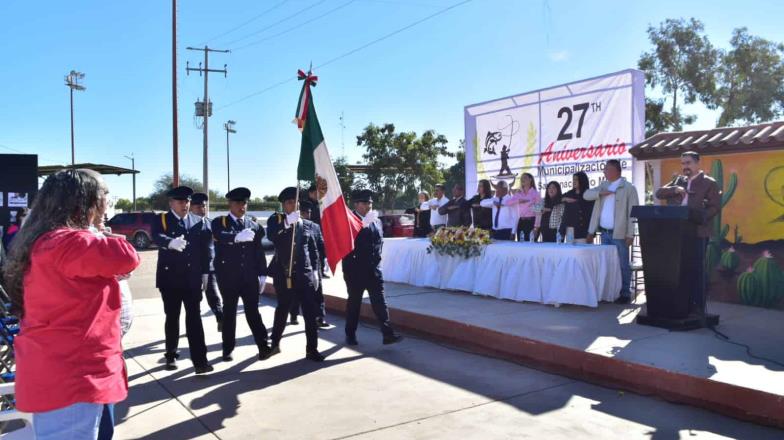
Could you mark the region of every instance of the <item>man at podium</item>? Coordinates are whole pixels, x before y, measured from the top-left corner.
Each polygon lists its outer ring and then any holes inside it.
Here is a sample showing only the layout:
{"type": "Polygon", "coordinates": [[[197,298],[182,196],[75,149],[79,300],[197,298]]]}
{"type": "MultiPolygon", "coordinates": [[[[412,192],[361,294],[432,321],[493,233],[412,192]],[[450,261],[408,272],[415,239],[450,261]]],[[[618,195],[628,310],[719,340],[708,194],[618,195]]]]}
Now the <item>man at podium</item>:
{"type": "MultiPolygon", "coordinates": [[[[655,196],[672,206],[687,206],[703,213],[703,220],[697,229],[699,258],[704,261],[704,256],[711,233],[710,222],[720,209],[720,194],[716,181],[701,170],[699,152],[690,151],[681,154],[681,162],[683,175],[677,176],[669,183],[656,191],[655,196]]],[[[700,269],[700,280],[694,301],[700,308],[704,307],[705,301],[705,270],[704,265],[700,269]]]]}

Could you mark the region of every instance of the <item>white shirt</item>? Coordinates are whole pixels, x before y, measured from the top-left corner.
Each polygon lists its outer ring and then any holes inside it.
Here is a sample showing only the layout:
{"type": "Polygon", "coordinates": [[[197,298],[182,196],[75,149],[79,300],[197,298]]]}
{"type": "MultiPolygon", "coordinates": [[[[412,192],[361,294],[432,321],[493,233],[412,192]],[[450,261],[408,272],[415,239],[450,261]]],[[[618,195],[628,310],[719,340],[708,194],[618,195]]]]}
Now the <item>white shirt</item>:
{"type": "Polygon", "coordinates": [[[447,224],[448,215],[442,215],[438,213],[438,208],[443,206],[449,202],[449,199],[443,196],[439,199],[430,199],[429,204],[431,210],[431,214],[430,221],[431,226],[443,225],[447,224]]]}
{"type": "Polygon", "coordinates": [[[229,211],[229,216],[236,222],[242,224],[244,224],[244,216],[240,218],[237,217],[230,212],[229,211]]]}
{"type": "Polygon", "coordinates": [[[496,197],[488,198],[480,201],[480,206],[487,208],[492,208],[492,224],[494,230],[511,229],[515,231],[518,223],[519,213],[517,206],[518,202],[517,198],[513,195],[507,194],[500,198],[496,197]],[[498,207],[494,203],[500,202],[502,206],[498,207]]]}
{"type": "Polygon", "coordinates": [[[599,223],[600,227],[609,230],[614,230],[615,201],[615,192],[623,180],[619,177],[617,180],[609,184],[607,191],[614,193],[604,197],[602,203],[602,209],[599,223]]]}
{"type": "Polygon", "coordinates": [[[183,217],[178,216],[172,209],[171,212],[174,216],[176,219],[181,220],[183,221],[187,230],[191,229],[192,225],[191,226],[189,215],[187,214],[183,217]]]}
{"type": "Polygon", "coordinates": [[[688,179],[688,182],[686,190],[686,194],[685,194],[681,204],[683,206],[688,206],[689,193],[690,191],[691,184],[695,178],[696,179],[699,175],[703,174],[701,170],[700,172],[688,179]]]}

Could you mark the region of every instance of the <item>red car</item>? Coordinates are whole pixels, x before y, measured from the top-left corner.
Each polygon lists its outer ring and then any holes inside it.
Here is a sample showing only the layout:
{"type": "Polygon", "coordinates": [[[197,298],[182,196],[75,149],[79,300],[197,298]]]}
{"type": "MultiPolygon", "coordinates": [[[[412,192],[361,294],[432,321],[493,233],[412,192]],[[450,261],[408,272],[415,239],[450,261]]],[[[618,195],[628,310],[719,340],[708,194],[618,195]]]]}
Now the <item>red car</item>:
{"type": "Polygon", "coordinates": [[[156,217],[161,215],[154,212],[132,212],[130,213],[121,213],[116,215],[109,220],[105,225],[110,227],[113,233],[123,235],[138,249],[146,249],[150,247],[152,243],[152,239],[151,226],[156,217]]]}
{"type": "Polygon", "coordinates": [[[383,229],[383,237],[413,237],[415,223],[414,216],[410,214],[395,214],[393,215],[383,215],[379,217],[382,223],[383,229]]]}

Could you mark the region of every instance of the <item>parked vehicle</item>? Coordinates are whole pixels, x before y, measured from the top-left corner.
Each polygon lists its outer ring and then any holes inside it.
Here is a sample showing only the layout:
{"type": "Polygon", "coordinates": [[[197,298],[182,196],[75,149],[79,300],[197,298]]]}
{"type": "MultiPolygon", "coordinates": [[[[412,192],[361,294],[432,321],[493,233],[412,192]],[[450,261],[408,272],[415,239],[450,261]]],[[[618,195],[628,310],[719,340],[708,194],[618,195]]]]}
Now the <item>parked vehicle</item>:
{"type": "Polygon", "coordinates": [[[383,215],[379,217],[382,223],[384,237],[413,237],[415,223],[414,216],[410,214],[394,214],[392,215],[383,215]]]}
{"type": "Polygon", "coordinates": [[[148,249],[152,244],[152,223],[159,214],[149,211],[147,212],[133,212],[116,214],[105,224],[111,228],[113,233],[123,235],[138,249],[148,249]]]}

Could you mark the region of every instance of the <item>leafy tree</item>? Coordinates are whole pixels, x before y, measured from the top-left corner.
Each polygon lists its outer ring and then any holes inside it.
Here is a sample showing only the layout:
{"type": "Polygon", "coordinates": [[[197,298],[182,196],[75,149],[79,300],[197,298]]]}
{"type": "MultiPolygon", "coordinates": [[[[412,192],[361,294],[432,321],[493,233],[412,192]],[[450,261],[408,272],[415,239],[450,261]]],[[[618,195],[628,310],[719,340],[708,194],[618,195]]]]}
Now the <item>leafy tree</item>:
{"type": "Polygon", "coordinates": [[[455,154],[455,163],[443,172],[446,186],[448,190],[457,183],[463,184],[464,186],[466,180],[465,175],[465,141],[460,139],[458,150],[455,154]]]}
{"type": "Polygon", "coordinates": [[[722,62],[718,71],[719,85],[714,104],[722,109],[718,125],[723,126],[738,122],[758,123],[775,119],[784,113],[784,44],[772,42],[749,34],[747,29],[743,27],[734,30],[730,43],[732,49],[722,54],[722,62]]]}
{"type": "Polygon", "coordinates": [[[347,200],[349,200],[351,191],[355,188],[355,173],[350,168],[345,157],[341,156],[334,161],[334,166],[341,188],[342,193],[347,200]]]}
{"type": "Polygon", "coordinates": [[[128,212],[133,210],[133,205],[132,201],[124,198],[120,198],[114,203],[114,208],[118,210],[122,210],[124,212],[128,212]]]}
{"type": "MultiPolygon", "coordinates": [[[[652,136],[657,133],[669,130],[676,126],[675,116],[664,109],[664,99],[656,99],[646,98],[645,103],[645,113],[646,117],[645,126],[646,133],[645,134],[646,138],[652,136]]],[[[692,124],[696,119],[696,115],[683,115],[679,115],[682,124],[692,124]]]]}
{"type": "Polygon", "coordinates": [[[691,17],[688,21],[684,19],[667,19],[657,27],[649,26],[648,31],[649,39],[654,47],[650,52],[643,53],[638,63],[639,68],[645,72],[646,84],[652,87],[660,86],[665,95],[670,95],[672,102],[669,115],[663,111],[650,115],[653,117],[659,116],[664,118],[654,121],[651,125],[681,130],[690,117],[684,117],[679,112],[679,92],[683,95],[682,100],[689,104],[699,100],[710,107],[715,106],[716,70],[719,53],[710,42],[704,32],[703,23],[691,17]]]}
{"type": "Polygon", "coordinates": [[[382,126],[368,125],[357,139],[357,145],[364,147],[367,151],[362,155],[368,164],[367,177],[368,185],[380,199],[377,205],[383,209],[387,209],[406,206],[398,201],[399,196],[414,193],[423,187],[431,189],[433,185],[441,181],[443,176],[439,166],[439,158],[452,156],[447,147],[447,138],[429,129],[419,137],[413,132],[396,132],[393,124],[387,123],[382,126]]]}
{"type": "MultiPolygon", "coordinates": [[[[148,197],[151,209],[158,210],[165,210],[169,209],[167,193],[172,187],[172,175],[168,173],[158,178],[153,185],[153,191],[148,197]]],[[[189,176],[185,175],[180,177],[180,185],[190,187],[196,192],[203,192],[203,185],[199,180],[189,176]]],[[[225,197],[214,190],[209,190],[210,204],[225,204],[225,197]]],[[[139,198],[137,198],[137,208],[141,209],[139,206],[139,198]]]]}

